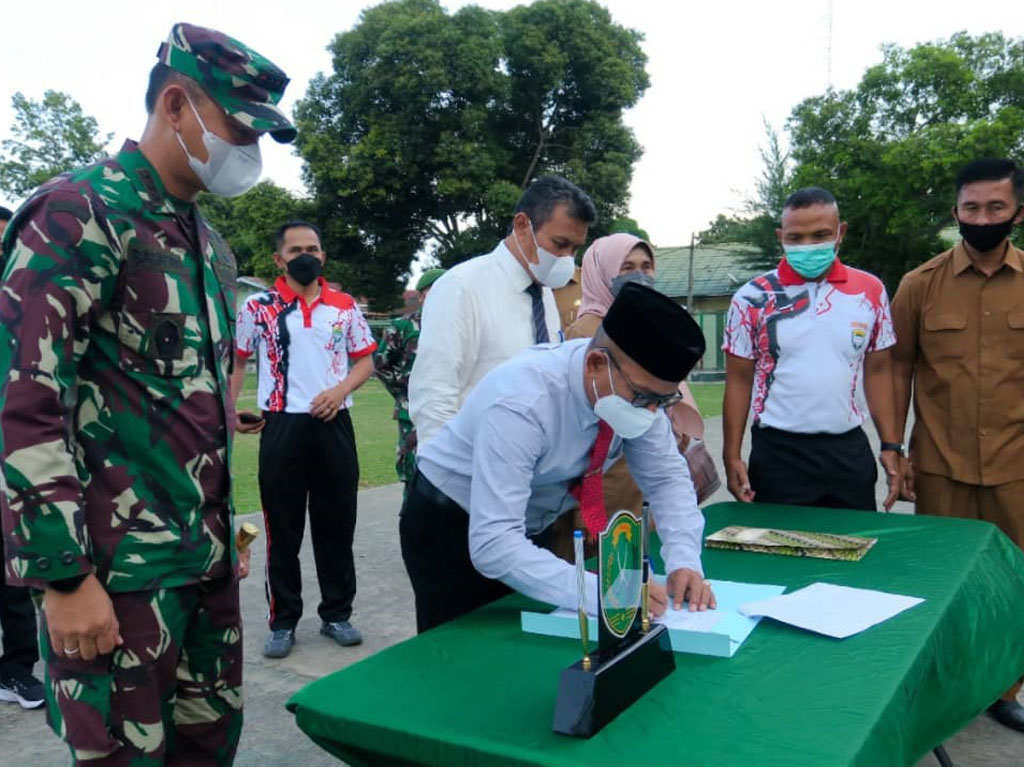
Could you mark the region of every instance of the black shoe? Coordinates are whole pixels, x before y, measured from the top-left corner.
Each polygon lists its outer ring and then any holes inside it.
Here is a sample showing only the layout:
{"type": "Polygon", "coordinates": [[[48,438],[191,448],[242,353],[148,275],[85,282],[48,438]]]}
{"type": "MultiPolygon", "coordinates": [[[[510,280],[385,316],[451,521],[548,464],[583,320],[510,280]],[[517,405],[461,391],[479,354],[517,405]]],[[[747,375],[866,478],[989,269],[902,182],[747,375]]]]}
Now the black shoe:
{"type": "Polygon", "coordinates": [[[41,707],[45,702],[44,689],[42,683],[33,676],[30,671],[20,667],[12,669],[0,679],[0,701],[18,703],[23,709],[35,709],[41,707]]]}
{"type": "Polygon", "coordinates": [[[987,709],[999,723],[1009,728],[1024,732],[1024,707],[1015,701],[999,699],[987,709]]]}

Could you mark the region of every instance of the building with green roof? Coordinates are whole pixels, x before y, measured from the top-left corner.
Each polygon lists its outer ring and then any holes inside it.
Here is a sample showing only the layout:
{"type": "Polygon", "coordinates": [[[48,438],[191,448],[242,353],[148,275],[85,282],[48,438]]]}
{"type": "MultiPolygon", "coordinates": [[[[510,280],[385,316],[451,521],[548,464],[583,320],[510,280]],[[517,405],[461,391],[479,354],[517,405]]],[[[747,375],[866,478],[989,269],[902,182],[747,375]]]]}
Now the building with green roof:
{"type": "Polygon", "coordinates": [[[723,371],[725,367],[724,354],[721,349],[725,318],[732,295],[749,280],[765,271],[764,267],[753,266],[759,255],[758,251],[746,244],[717,244],[713,245],[697,245],[693,248],[692,287],[691,292],[691,246],[655,248],[656,289],[687,307],[692,292],[692,305],[689,309],[704,331],[707,347],[706,354],[690,378],[697,379],[723,371]]]}

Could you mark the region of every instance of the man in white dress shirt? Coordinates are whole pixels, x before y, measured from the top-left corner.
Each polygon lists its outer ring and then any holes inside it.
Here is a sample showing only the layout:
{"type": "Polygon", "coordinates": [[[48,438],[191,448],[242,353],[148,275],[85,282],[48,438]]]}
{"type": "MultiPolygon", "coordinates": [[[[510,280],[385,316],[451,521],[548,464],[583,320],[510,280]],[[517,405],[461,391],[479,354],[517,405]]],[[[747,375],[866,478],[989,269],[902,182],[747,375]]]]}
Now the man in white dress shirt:
{"type": "MultiPolygon", "coordinates": [[[[706,348],[700,328],[678,304],[646,286],[627,284],[618,295],[595,338],[529,348],[488,374],[469,396],[459,413],[419,450],[418,467],[402,511],[400,529],[403,557],[415,592],[418,630],[424,632],[515,590],[563,608],[577,605],[575,568],[536,544],[556,518],[578,505],[573,491],[593,460],[597,468],[609,466],[624,452],[657,524],[668,574],[667,590],[657,587],[651,592],[654,614],[663,613],[670,595],[678,607],[687,599],[694,610],[715,606],[714,597],[702,573],[700,557],[703,522],[685,460],[678,451],[664,408],[679,400],[678,387],[706,348]]],[[[603,527],[605,515],[599,481],[596,496],[585,487],[600,470],[583,479],[584,519],[588,517],[597,498],[598,518],[590,533],[603,527]]],[[[587,610],[596,612],[597,579],[588,574],[587,610]]]]}
{"type": "Polygon", "coordinates": [[[518,202],[509,235],[489,254],[475,257],[452,268],[432,286],[431,300],[424,308],[417,355],[409,380],[409,410],[421,446],[456,414],[471,391],[490,370],[530,345],[559,340],[560,320],[552,289],[564,286],[574,274],[574,254],[585,242],[589,226],[597,219],[594,204],[582,190],[559,176],[544,176],[531,183],[518,202]]]}

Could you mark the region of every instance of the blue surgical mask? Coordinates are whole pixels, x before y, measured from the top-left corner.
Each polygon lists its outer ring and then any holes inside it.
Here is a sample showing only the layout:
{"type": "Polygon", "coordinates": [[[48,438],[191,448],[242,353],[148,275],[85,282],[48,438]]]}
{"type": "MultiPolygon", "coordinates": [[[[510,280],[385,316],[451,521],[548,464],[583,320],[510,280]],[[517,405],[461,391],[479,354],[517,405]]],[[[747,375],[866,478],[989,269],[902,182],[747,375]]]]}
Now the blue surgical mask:
{"type": "Polygon", "coordinates": [[[806,279],[816,279],[826,272],[835,260],[837,243],[835,241],[802,245],[783,245],[787,261],[797,273],[806,279]]]}

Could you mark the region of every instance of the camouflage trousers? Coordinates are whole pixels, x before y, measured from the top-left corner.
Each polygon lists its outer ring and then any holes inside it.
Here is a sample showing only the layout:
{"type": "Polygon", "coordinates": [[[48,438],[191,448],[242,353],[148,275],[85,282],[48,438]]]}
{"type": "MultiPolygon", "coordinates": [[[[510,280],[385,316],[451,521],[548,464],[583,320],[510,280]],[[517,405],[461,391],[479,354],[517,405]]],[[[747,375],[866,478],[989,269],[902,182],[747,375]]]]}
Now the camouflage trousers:
{"type": "Polygon", "coordinates": [[[89,662],[58,657],[52,654],[44,616],[41,622],[40,649],[47,666],[45,682],[49,725],[68,745],[75,765],[232,765],[242,726],[242,638],[237,579],[231,578],[214,583],[145,591],[110,594],[124,643],[112,653],[89,662]]]}
{"type": "Polygon", "coordinates": [[[398,418],[397,422],[399,435],[396,450],[396,471],[400,481],[407,484],[412,480],[416,470],[417,435],[411,420],[398,418]]]}

